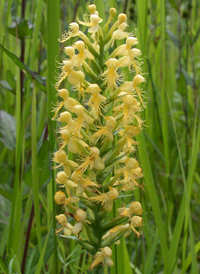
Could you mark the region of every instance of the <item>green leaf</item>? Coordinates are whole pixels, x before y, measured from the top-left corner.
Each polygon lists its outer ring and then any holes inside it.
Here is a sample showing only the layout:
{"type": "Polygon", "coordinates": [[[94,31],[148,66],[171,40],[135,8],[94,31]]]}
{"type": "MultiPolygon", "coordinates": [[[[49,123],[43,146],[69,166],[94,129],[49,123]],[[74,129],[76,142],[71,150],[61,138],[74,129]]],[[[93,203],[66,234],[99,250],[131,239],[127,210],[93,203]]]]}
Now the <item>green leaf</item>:
{"type": "Polygon", "coordinates": [[[191,86],[193,89],[194,87],[194,82],[191,76],[183,69],[182,68],[182,72],[187,84],[191,86]]]}
{"type": "Polygon", "coordinates": [[[167,30],[166,31],[170,37],[176,47],[177,46],[179,49],[180,45],[178,38],[171,32],[172,31],[167,30]]]}
{"type": "MultiPolygon", "coordinates": [[[[50,257],[54,250],[54,233],[52,228],[49,233],[49,234],[42,238],[42,243],[43,249],[45,246],[44,246],[46,243],[45,253],[44,251],[43,261],[43,265],[45,265],[50,257]]],[[[27,272],[27,268],[25,272],[25,273],[34,274],[37,268],[40,257],[39,247],[38,244],[34,250],[29,250],[27,257],[27,260],[28,264],[26,265],[29,265],[29,261],[32,260],[31,268],[29,272],[27,272]],[[34,251],[34,255],[32,259],[32,254],[34,251]]]]}
{"type": "Polygon", "coordinates": [[[70,236],[60,235],[61,237],[71,239],[73,240],[82,246],[87,250],[90,252],[94,251],[93,250],[93,246],[88,243],[87,242],[82,240],[83,241],[79,240],[76,236],[70,236]]]}
{"type": "Polygon", "coordinates": [[[0,257],[0,267],[4,274],[8,274],[9,273],[8,270],[7,266],[4,260],[0,257]]]}
{"type": "Polygon", "coordinates": [[[200,26],[192,42],[192,45],[196,44],[195,43],[198,39],[199,33],[200,35],[200,26]]]}
{"type": "Polygon", "coordinates": [[[170,3],[173,8],[177,10],[179,9],[178,5],[175,0],[169,0],[170,3]]]}
{"type": "Polygon", "coordinates": [[[16,88],[16,82],[15,78],[13,74],[10,70],[7,70],[6,73],[6,79],[13,90],[17,89],[16,88]]]}
{"type": "Polygon", "coordinates": [[[28,21],[24,19],[20,19],[12,22],[12,26],[11,27],[7,27],[8,33],[9,33],[14,36],[20,39],[29,38],[32,36],[33,28],[33,27],[28,21]]]}
{"type": "Polygon", "coordinates": [[[9,51],[0,44],[0,46],[2,49],[11,60],[23,71],[30,80],[35,80],[35,82],[36,86],[46,93],[46,85],[45,81],[37,72],[29,70],[24,63],[22,63],[20,59],[14,54],[9,51]]]}
{"type": "Polygon", "coordinates": [[[187,86],[185,78],[183,72],[181,72],[180,77],[179,75],[177,90],[181,95],[185,95],[187,92],[187,86]]]}
{"type": "Polygon", "coordinates": [[[0,80],[0,86],[1,86],[6,90],[13,92],[13,90],[9,83],[8,82],[4,80],[0,80]]]}
{"type": "MultiPolygon", "coordinates": [[[[39,188],[40,188],[45,184],[49,183],[51,176],[51,167],[50,169],[51,164],[49,159],[50,159],[49,147],[49,143],[46,139],[43,144],[39,150],[37,157],[38,178],[39,180],[39,188]]],[[[25,181],[28,186],[32,187],[32,181],[31,162],[30,164],[27,168],[25,174],[25,181]]]]}
{"type": "Polygon", "coordinates": [[[0,131],[2,136],[0,139],[0,140],[7,148],[12,150],[15,148],[16,136],[16,121],[14,117],[6,112],[7,111],[1,110],[0,113],[0,131]]]}

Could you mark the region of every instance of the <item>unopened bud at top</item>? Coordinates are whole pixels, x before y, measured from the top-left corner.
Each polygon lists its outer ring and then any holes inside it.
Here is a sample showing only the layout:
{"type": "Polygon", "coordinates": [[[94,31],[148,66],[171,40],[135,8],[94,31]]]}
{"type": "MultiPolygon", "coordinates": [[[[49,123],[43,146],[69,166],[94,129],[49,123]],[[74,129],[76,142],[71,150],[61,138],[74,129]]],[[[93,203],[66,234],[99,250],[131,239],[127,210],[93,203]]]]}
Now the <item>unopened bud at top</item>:
{"type": "Polygon", "coordinates": [[[88,9],[91,14],[95,14],[96,10],[96,5],[92,4],[88,6],[88,9]]]}
{"type": "Polygon", "coordinates": [[[127,15],[123,13],[121,13],[118,15],[118,20],[120,25],[121,24],[127,21],[127,15]]]}
{"type": "Polygon", "coordinates": [[[112,17],[114,17],[115,16],[117,12],[115,8],[110,8],[109,12],[112,17]]]}

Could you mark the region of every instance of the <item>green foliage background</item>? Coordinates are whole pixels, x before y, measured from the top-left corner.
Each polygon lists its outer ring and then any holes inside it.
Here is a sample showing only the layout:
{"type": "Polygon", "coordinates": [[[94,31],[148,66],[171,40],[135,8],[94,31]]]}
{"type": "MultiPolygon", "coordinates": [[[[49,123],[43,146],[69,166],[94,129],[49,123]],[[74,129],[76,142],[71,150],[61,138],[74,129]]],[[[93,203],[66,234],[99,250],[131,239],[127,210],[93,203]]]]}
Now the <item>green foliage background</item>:
{"type": "MultiPolygon", "coordinates": [[[[200,271],[199,258],[200,242],[199,235],[200,219],[200,204],[199,149],[200,133],[199,106],[200,64],[199,58],[200,46],[199,42],[200,32],[200,4],[198,0],[130,0],[121,1],[112,0],[104,1],[94,1],[102,18],[108,18],[109,7],[115,7],[119,13],[125,11],[128,17],[129,30],[135,33],[139,40],[139,46],[143,53],[142,62],[147,81],[146,88],[147,106],[144,117],[145,121],[144,133],[139,136],[138,157],[144,172],[143,182],[145,191],[139,189],[135,191],[136,198],[142,203],[144,211],[143,216],[144,220],[143,235],[139,240],[132,234],[126,241],[114,247],[113,258],[115,265],[111,270],[105,268],[104,273],[138,273],[148,274],[153,273],[189,273],[196,274],[200,271]]],[[[51,158],[56,145],[55,131],[56,123],[51,121],[51,102],[55,101],[55,93],[54,84],[62,54],[63,45],[59,45],[58,39],[63,31],[68,28],[68,24],[78,17],[82,18],[90,1],[21,0],[0,0],[0,27],[1,31],[0,44],[0,185],[0,273],[89,273],[88,268],[92,259],[72,240],[62,240],[54,235],[56,209],[53,200],[55,189],[54,173],[51,169],[51,158]]]]}

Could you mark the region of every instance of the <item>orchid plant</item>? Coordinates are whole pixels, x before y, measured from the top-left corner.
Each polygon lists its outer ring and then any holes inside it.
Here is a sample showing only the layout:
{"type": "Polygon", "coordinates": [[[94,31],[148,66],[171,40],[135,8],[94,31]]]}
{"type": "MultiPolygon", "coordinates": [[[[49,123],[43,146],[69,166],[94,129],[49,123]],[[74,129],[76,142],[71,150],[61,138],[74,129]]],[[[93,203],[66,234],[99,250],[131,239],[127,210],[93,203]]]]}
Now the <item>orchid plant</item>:
{"type": "Polygon", "coordinates": [[[59,188],[54,197],[56,203],[62,206],[63,214],[57,215],[56,218],[60,226],[56,233],[63,237],[71,238],[86,249],[91,254],[92,260],[89,270],[100,273],[104,265],[111,267],[113,265],[111,244],[119,244],[120,237],[128,237],[132,231],[139,238],[142,232],[141,228],[143,224],[141,203],[133,200],[127,207],[124,203],[123,198],[128,190],[132,194],[135,188],[142,187],[137,180],[143,176],[141,168],[135,156],[137,143],[134,137],[142,131],[143,123],[140,114],[144,106],[144,93],[140,86],[145,80],[142,74],[141,65],[138,58],[141,53],[135,46],[138,42],[132,33],[127,32],[127,16],[123,13],[119,14],[117,22],[113,22],[116,12],[116,8],[111,8],[108,20],[104,26],[95,5],[91,4],[88,8],[88,14],[84,16],[84,21],[78,20],[69,25],[70,29],[63,34],[60,43],[70,40],[76,41],[71,45],[64,48],[64,52],[66,56],[61,65],[61,72],[57,80],[56,89],[61,100],[55,104],[53,110],[55,114],[53,119],[58,121],[60,126],[58,131],[59,149],[55,152],[53,160],[56,164],[57,173],[56,182],[59,188]],[[121,206],[117,210],[118,214],[113,218],[109,217],[116,199],[121,199],[121,206]],[[132,75],[132,81],[127,81],[126,68],[128,68],[128,73],[132,75]],[[67,82],[70,87],[70,91],[64,88],[67,82]],[[84,32],[79,29],[82,26],[88,30],[84,32]]]}

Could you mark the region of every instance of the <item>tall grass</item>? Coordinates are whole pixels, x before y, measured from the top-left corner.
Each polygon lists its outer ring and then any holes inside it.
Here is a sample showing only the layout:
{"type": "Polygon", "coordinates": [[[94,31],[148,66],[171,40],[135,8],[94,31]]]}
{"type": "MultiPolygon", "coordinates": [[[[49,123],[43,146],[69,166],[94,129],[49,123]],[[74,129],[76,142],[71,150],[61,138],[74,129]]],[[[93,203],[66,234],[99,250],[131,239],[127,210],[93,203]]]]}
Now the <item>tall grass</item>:
{"type": "MultiPolygon", "coordinates": [[[[142,202],[144,211],[143,216],[144,221],[143,234],[139,240],[132,235],[119,246],[114,248],[113,257],[116,266],[110,269],[105,268],[105,273],[188,273],[195,274],[199,272],[199,252],[200,248],[199,233],[199,215],[200,211],[199,196],[200,191],[199,162],[200,125],[199,114],[199,80],[200,67],[198,58],[199,50],[199,17],[200,7],[197,0],[185,1],[174,0],[164,1],[156,0],[120,1],[111,0],[107,1],[94,1],[102,19],[107,18],[109,6],[115,7],[120,14],[126,7],[128,16],[129,31],[136,32],[142,52],[141,60],[147,81],[145,85],[147,107],[145,111],[145,132],[137,138],[139,152],[137,156],[140,160],[144,174],[144,192],[140,190],[135,191],[136,198],[142,202]]],[[[91,260],[75,243],[62,241],[54,237],[55,226],[54,217],[56,210],[53,199],[55,191],[54,171],[50,168],[52,154],[55,150],[56,142],[55,138],[56,124],[51,122],[51,102],[56,101],[54,86],[60,54],[58,38],[74,17],[82,18],[89,1],[66,1],[22,1],[22,6],[11,0],[7,2],[2,0],[0,12],[0,24],[3,34],[0,39],[0,108],[0,130],[1,134],[0,151],[0,173],[2,179],[0,183],[0,242],[0,273],[85,273],[80,269],[87,270],[91,260]],[[18,21],[17,16],[31,21],[32,34],[24,25],[15,28],[6,28],[18,21]],[[20,74],[21,62],[25,63],[24,72],[20,74]],[[22,28],[24,31],[20,40],[19,34],[22,28]],[[23,42],[26,48],[23,53],[23,42]],[[25,6],[25,14],[21,11],[25,6]]]]}

